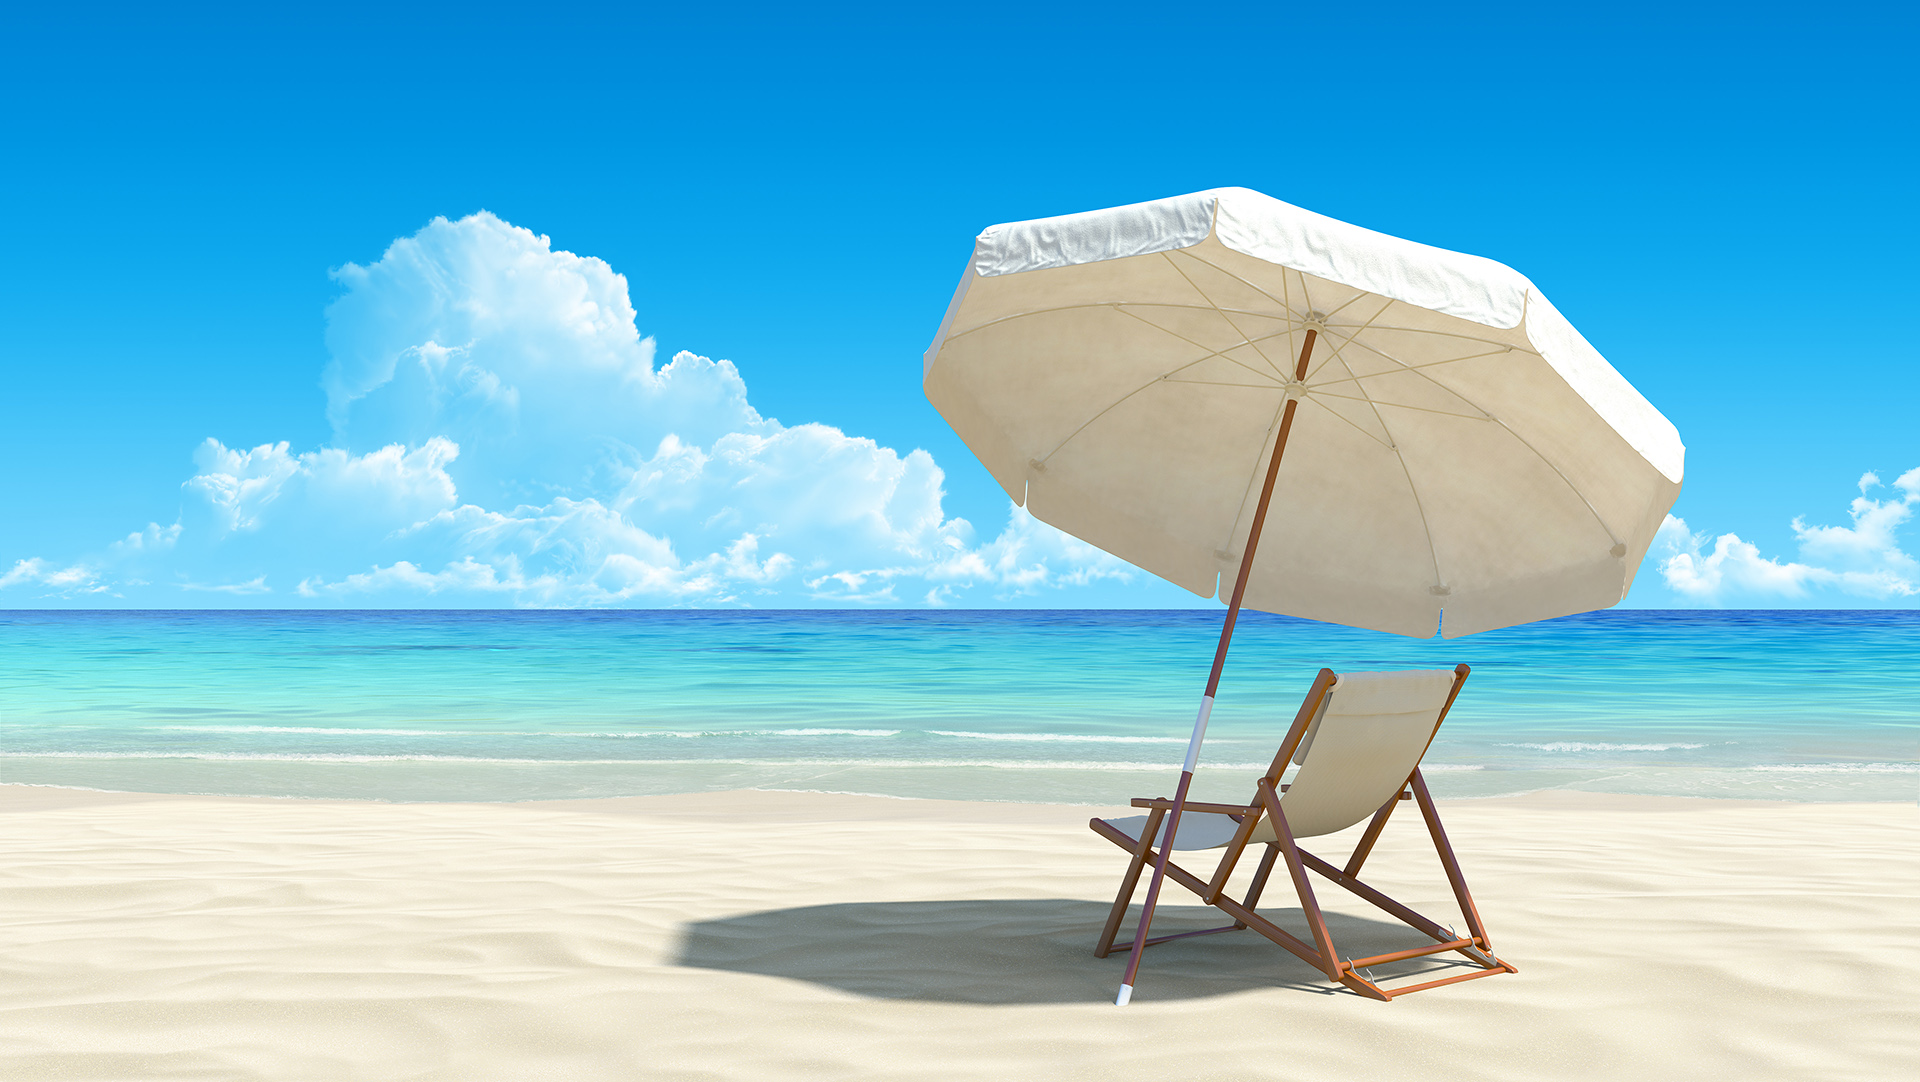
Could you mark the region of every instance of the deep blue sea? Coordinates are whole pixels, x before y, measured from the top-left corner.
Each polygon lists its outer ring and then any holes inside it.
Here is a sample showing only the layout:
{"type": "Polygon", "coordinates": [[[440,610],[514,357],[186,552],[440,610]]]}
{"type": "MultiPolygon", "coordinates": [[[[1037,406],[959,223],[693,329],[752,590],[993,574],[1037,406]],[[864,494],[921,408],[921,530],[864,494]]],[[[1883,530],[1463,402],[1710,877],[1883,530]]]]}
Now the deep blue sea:
{"type": "MultiPolygon", "coordinates": [[[[1109,804],[1171,790],[1220,627],[1220,611],[654,611],[0,612],[0,781],[113,790],[387,799],[503,801],[761,788],[949,798],[1109,804]]],[[[1427,758],[1430,783],[1442,796],[1488,796],[1548,788],[1785,800],[1914,800],[1920,793],[1920,611],[1675,612],[1614,610],[1449,641],[1418,641],[1257,613],[1243,617],[1217,702],[1195,794],[1204,799],[1245,800],[1316,671],[1473,665],[1473,675],[1427,758]]]]}

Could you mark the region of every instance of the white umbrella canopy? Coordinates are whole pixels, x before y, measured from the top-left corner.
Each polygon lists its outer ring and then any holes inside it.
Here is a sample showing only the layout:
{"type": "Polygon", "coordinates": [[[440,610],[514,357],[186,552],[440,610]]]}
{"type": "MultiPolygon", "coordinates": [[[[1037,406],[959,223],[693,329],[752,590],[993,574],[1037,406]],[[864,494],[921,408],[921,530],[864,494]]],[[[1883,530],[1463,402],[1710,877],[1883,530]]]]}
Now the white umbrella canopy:
{"type": "Polygon", "coordinates": [[[1204,597],[1238,571],[1287,400],[1299,404],[1242,603],[1256,609],[1421,637],[1456,636],[1617,604],[1680,489],[1684,450],[1675,427],[1611,367],[1524,276],[1496,262],[1401,240],[1324,217],[1246,189],[1225,188],[1130,206],[988,228],[924,362],[925,393],[1012,497],[1041,519],[1204,597]],[[1293,379],[1303,347],[1310,353],[1304,381],[1293,379]]]}

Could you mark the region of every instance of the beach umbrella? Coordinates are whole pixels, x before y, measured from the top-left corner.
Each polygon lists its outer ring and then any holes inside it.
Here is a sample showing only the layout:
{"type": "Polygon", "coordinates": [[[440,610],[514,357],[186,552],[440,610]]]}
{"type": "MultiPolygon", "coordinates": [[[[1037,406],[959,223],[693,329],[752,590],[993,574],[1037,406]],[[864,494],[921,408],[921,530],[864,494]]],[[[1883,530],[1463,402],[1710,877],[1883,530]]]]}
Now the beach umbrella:
{"type": "MultiPolygon", "coordinates": [[[[1173,838],[1241,607],[1420,637],[1463,635],[1617,604],[1680,489],[1684,450],[1676,431],[1521,274],[1497,262],[1374,233],[1242,188],[1224,188],[1124,207],[994,226],[983,232],[923,365],[924,392],[1013,500],[1039,519],[1206,598],[1224,594],[1229,605],[1166,830],[1173,838]]],[[[1119,1002],[1129,998],[1171,845],[1161,846],[1119,1002]]]]}

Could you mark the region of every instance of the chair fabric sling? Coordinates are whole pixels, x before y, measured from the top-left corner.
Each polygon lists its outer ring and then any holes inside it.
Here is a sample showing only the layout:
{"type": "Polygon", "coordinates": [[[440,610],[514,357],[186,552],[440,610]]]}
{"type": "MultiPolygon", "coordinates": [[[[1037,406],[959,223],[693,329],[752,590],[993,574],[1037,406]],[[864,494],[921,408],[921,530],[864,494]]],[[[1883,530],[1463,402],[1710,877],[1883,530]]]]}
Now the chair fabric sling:
{"type": "MultiPolygon", "coordinates": [[[[1418,766],[1470,671],[1464,663],[1454,669],[1338,674],[1322,668],[1252,799],[1245,806],[1188,802],[1172,847],[1174,853],[1225,849],[1211,876],[1204,880],[1170,858],[1166,876],[1233,918],[1233,925],[1149,938],[1147,946],[1182,938],[1251,928],[1361,995],[1384,1001],[1415,991],[1518,970],[1494,955],[1418,766]],[[1405,799],[1418,805],[1469,932],[1464,937],[1394,900],[1359,879],[1359,873],[1395,807],[1405,799]],[[1337,955],[1307,872],[1318,873],[1436,941],[1429,946],[1344,961],[1337,955]],[[1369,966],[1456,951],[1476,966],[1471,972],[1389,989],[1366,974],[1369,966]],[[1270,874],[1284,862],[1314,940],[1309,944],[1282,929],[1255,911],[1270,874]],[[1298,839],[1343,831],[1372,817],[1345,866],[1338,868],[1298,846],[1298,839]],[[1249,845],[1262,846],[1260,861],[1244,899],[1235,902],[1223,889],[1249,845]],[[1290,785],[1279,782],[1289,763],[1299,766],[1290,785]]],[[[1100,958],[1133,945],[1113,943],[1145,867],[1158,858],[1154,848],[1165,843],[1165,818],[1173,802],[1164,798],[1136,798],[1132,805],[1149,810],[1145,816],[1090,820],[1090,828],[1132,855],[1094,953],[1100,958]]]]}

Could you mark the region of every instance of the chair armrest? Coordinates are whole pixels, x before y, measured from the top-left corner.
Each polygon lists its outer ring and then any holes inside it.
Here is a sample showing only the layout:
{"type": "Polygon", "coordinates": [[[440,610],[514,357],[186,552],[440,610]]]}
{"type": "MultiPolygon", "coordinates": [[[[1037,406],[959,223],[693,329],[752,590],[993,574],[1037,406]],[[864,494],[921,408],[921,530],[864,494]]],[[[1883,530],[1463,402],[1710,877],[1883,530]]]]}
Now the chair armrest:
{"type": "MultiPolygon", "coordinates": [[[[1189,800],[1183,806],[1184,811],[1234,815],[1246,814],[1254,809],[1246,805],[1235,805],[1193,801],[1189,800]]],[[[1172,809],[1174,801],[1168,798],[1134,798],[1131,802],[1131,806],[1137,808],[1149,808],[1172,809]]]]}

